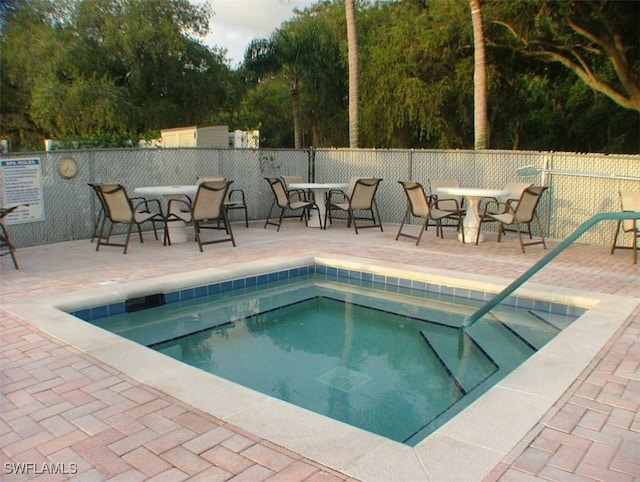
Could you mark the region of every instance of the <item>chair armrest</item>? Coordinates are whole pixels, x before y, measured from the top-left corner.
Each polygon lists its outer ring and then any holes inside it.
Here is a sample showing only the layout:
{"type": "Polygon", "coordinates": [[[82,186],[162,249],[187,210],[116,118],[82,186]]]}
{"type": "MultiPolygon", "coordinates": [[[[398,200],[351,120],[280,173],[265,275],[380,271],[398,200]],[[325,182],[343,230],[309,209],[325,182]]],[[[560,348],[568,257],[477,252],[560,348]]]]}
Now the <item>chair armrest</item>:
{"type": "Polygon", "coordinates": [[[243,190],[239,189],[233,189],[235,190],[230,190],[228,194],[228,201],[231,202],[240,202],[245,205],[245,195],[243,190]],[[233,199],[234,197],[238,198],[239,196],[240,200],[241,201],[236,201],[233,199]]]}
{"type": "Polygon", "coordinates": [[[155,199],[148,199],[141,197],[134,197],[130,198],[132,202],[134,201],[138,201],[134,206],[135,211],[152,213],[151,206],[153,205],[157,207],[157,212],[163,215],[162,207],[159,200],[155,199]],[[142,205],[145,207],[141,209],[142,205]]]}
{"type": "Polygon", "coordinates": [[[287,198],[289,201],[294,200],[306,201],[308,200],[306,191],[302,189],[290,189],[292,190],[287,190],[286,195],[287,193],[287,198]],[[297,200],[296,198],[297,195],[297,200]]]}
{"type": "Polygon", "coordinates": [[[350,202],[349,196],[343,191],[338,189],[330,189],[326,194],[326,203],[328,207],[332,202],[350,202]],[[335,200],[331,200],[333,196],[340,196],[340,199],[335,200]]]}
{"type": "Polygon", "coordinates": [[[167,212],[165,217],[168,218],[172,215],[177,218],[181,217],[177,213],[186,213],[191,212],[192,204],[190,200],[178,199],[169,199],[167,206],[167,212]],[[180,205],[176,207],[173,206],[176,204],[180,205]]]}
{"type": "Polygon", "coordinates": [[[433,207],[442,211],[453,212],[461,214],[465,211],[464,210],[461,203],[459,204],[457,199],[449,198],[439,199],[437,195],[431,195],[432,203],[433,203],[433,207]],[[442,202],[451,202],[455,204],[455,210],[448,209],[444,209],[438,205],[442,202]]]}

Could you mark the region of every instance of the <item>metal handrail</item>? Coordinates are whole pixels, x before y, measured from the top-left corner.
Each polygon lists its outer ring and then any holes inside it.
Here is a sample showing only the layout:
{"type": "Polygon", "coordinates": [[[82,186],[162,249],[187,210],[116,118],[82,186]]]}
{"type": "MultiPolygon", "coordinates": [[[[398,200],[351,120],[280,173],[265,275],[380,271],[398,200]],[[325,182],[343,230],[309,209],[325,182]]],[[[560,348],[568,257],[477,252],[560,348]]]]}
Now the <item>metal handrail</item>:
{"type": "Polygon", "coordinates": [[[546,255],[489,301],[474,313],[463,321],[461,328],[464,329],[469,327],[480,319],[547,264],[589,229],[601,221],[606,220],[617,220],[640,219],[640,212],[616,212],[600,213],[593,216],[582,224],[570,235],[546,255]]]}

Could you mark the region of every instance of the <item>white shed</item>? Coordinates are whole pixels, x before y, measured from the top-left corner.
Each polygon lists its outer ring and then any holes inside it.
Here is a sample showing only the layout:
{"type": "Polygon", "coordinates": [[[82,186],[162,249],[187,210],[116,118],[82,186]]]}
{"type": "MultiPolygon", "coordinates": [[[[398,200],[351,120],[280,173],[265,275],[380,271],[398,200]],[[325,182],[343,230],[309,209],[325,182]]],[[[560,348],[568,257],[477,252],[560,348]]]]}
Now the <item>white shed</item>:
{"type": "Polygon", "coordinates": [[[228,138],[229,134],[227,125],[219,126],[194,126],[165,129],[161,130],[162,147],[221,147],[225,148],[229,147],[228,138]]]}

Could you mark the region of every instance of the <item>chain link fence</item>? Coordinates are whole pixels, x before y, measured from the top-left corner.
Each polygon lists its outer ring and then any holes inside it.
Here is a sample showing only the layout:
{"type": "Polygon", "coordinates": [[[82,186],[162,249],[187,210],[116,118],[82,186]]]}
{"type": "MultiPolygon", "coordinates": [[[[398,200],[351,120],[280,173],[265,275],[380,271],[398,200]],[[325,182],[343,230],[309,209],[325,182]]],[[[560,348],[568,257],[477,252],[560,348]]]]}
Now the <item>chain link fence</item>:
{"type": "MultiPolygon", "coordinates": [[[[264,176],[299,175],[308,181],[327,182],[346,182],[352,176],[377,177],[384,179],[376,197],[383,223],[399,223],[406,210],[406,200],[398,180],[415,180],[423,184],[429,194],[429,179],[456,179],[465,187],[500,188],[511,182],[529,182],[550,187],[543,196],[539,211],[546,237],[562,240],[595,213],[619,210],[618,191],[640,191],[640,156],[511,151],[333,149],[279,150],[275,149],[162,148],[158,149],[115,149],[54,151],[1,155],[0,161],[16,159],[37,158],[41,161],[45,220],[10,225],[12,241],[18,247],[24,247],[91,238],[99,206],[89,183],[118,183],[124,185],[131,196],[135,187],[146,186],[195,184],[197,176],[221,175],[234,182],[231,188],[244,190],[250,220],[265,219],[272,201],[272,193],[264,176]],[[79,167],[77,176],[66,180],[57,172],[61,161],[68,157],[75,159],[79,167]]],[[[597,226],[581,237],[580,242],[605,245],[611,242],[614,223],[597,226]]],[[[232,221],[243,221],[243,213],[232,211],[232,221]]]]}

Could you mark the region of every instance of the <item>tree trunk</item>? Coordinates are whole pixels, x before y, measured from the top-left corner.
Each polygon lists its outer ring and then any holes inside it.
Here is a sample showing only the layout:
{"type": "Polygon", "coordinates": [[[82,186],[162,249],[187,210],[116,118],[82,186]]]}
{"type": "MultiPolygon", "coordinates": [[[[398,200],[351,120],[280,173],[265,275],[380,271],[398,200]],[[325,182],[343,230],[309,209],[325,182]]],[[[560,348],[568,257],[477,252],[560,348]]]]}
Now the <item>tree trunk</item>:
{"type": "Polygon", "coordinates": [[[477,150],[488,148],[488,137],[487,133],[488,129],[487,104],[486,68],[485,45],[480,0],[469,0],[471,9],[474,40],[474,148],[477,150]]]}
{"type": "Polygon", "coordinates": [[[349,86],[349,141],[351,149],[359,147],[359,69],[358,42],[356,24],[356,17],[354,0],[345,0],[347,30],[348,50],[349,86]]]}
{"type": "Polygon", "coordinates": [[[300,103],[299,91],[298,86],[298,79],[294,77],[291,81],[290,94],[291,94],[293,113],[294,135],[294,143],[295,149],[303,149],[302,140],[301,115],[302,109],[300,103]]]}

